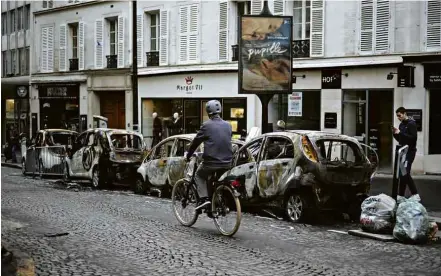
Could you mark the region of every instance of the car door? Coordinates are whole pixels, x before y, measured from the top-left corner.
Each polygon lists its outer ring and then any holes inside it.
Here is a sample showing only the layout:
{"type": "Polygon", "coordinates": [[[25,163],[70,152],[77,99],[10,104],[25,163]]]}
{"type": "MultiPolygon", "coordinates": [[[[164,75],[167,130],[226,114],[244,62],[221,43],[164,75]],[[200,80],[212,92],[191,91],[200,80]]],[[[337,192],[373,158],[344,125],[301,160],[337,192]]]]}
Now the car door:
{"type": "Polygon", "coordinates": [[[282,191],[293,165],[294,161],[294,147],[292,142],[289,138],[281,136],[271,136],[266,139],[264,148],[258,166],[258,185],[260,197],[265,198],[276,196],[282,191]]]}
{"type": "Polygon", "coordinates": [[[229,175],[233,175],[238,178],[244,181],[240,184],[245,185],[248,200],[254,197],[257,180],[257,164],[260,151],[262,147],[263,141],[263,137],[251,141],[239,150],[236,155],[234,161],[233,168],[230,170],[229,175]]]}
{"type": "Polygon", "coordinates": [[[168,158],[168,166],[167,170],[169,185],[173,185],[180,179],[184,178],[185,169],[186,165],[185,158],[185,154],[188,150],[190,146],[192,141],[189,139],[177,138],[171,157],[168,158]]]}
{"type": "Polygon", "coordinates": [[[86,144],[86,139],[89,132],[84,132],[78,136],[74,145],[72,151],[70,159],[71,159],[71,164],[70,166],[72,173],[76,176],[83,172],[83,167],[82,160],[84,148],[85,142],[86,144]]]}
{"type": "Polygon", "coordinates": [[[25,169],[26,167],[26,172],[34,173],[38,172],[38,154],[40,150],[38,145],[39,145],[42,140],[42,133],[40,132],[38,133],[37,133],[36,137],[31,140],[31,144],[29,148],[27,149],[26,154],[25,163],[26,161],[25,169]]]}
{"type": "Polygon", "coordinates": [[[147,170],[148,179],[150,183],[155,186],[162,186],[166,184],[167,178],[167,165],[168,161],[171,156],[172,150],[175,142],[175,138],[170,138],[163,141],[154,147],[151,158],[148,165],[147,170]]]}

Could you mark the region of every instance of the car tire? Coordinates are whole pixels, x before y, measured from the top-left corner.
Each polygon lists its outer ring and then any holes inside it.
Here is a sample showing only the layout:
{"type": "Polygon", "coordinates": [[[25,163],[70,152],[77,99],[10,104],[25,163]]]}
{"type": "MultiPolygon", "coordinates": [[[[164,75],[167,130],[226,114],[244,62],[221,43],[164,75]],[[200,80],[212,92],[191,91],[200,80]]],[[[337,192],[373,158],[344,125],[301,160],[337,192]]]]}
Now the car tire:
{"type": "Polygon", "coordinates": [[[305,221],[307,217],[310,206],[310,201],[306,194],[298,191],[292,191],[285,197],[284,208],[285,217],[288,221],[296,223],[305,221]]]}
{"type": "Polygon", "coordinates": [[[145,195],[148,190],[148,181],[144,181],[143,177],[139,174],[138,174],[135,180],[134,187],[133,187],[135,195],[136,194],[145,195]]]}

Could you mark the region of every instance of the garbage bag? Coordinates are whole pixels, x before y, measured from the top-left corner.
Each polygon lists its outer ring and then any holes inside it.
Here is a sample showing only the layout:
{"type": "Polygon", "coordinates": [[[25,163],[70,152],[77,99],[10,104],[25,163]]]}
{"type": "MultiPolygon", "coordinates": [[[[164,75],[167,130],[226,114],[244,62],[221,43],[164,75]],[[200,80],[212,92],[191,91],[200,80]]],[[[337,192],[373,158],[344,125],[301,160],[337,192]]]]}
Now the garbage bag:
{"type": "Polygon", "coordinates": [[[361,214],[360,218],[361,228],[365,231],[373,233],[391,233],[393,229],[394,221],[394,215],[396,207],[396,202],[393,198],[385,194],[381,194],[376,196],[371,196],[364,200],[361,206],[361,214]]]}
{"type": "Polygon", "coordinates": [[[398,206],[396,214],[396,222],[395,226],[393,230],[393,236],[397,239],[403,242],[426,242],[428,239],[430,231],[430,223],[429,216],[426,209],[420,202],[419,196],[413,196],[408,199],[401,197],[398,200],[398,206]]]}

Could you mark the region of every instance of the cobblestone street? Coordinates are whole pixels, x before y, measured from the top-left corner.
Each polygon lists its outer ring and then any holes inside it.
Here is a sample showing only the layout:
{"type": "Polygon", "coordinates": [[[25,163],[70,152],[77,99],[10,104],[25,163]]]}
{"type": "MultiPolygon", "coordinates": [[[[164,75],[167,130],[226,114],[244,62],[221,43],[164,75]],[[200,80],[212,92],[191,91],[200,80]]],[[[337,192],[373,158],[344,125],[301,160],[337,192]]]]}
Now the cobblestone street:
{"type": "Polygon", "coordinates": [[[305,224],[292,224],[278,220],[245,214],[240,229],[233,239],[220,236],[211,220],[202,215],[193,228],[187,228],[179,225],[171,210],[170,200],[136,195],[126,191],[94,191],[87,189],[78,191],[56,188],[50,181],[22,177],[18,169],[2,168],[2,240],[12,246],[28,253],[34,258],[38,275],[334,275],[338,276],[349,275],[441,275],[441,244],[417,246],[381,242],[328,231],[329,229],[342,230],[354,229],[354,225],[342,224],[338,226],[313,226],[305,224]]]}

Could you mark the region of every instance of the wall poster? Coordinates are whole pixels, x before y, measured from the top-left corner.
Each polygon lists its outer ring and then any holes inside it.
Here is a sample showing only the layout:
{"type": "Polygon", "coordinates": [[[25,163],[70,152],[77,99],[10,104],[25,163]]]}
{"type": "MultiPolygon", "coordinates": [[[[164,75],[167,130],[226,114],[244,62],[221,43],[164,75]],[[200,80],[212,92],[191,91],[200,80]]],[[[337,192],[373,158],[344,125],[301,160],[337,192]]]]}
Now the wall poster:
{"type": "Polygon", "coordinates": [[[240,17],[239,52],[239,93],[248,93],[257,94],[290,93],[292,85],[292,17],[280,16],[247,15],[240,17]]]}
{"type": "Polygon", "coordinates": [[[288,116],[295,117],[301,117],[302,115],[302,92],[293,92],[292,94],[288,96],[288,116]]]}

